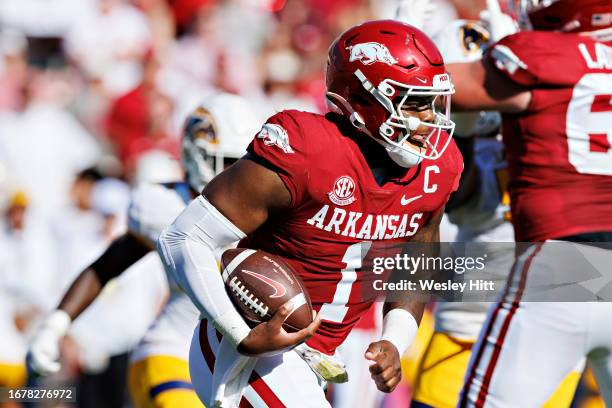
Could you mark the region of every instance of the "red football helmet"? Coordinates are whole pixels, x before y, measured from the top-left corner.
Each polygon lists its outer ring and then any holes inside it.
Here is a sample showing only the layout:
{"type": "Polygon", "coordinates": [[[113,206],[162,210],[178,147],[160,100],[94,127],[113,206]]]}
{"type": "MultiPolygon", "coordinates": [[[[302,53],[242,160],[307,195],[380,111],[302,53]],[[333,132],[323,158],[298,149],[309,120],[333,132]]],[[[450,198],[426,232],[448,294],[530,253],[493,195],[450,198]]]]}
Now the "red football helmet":
{"type": "Polygon", "coordinates": [[[511,4],[516,12],[523,17],[523,22],[528,22],[528,27],[535,30],[573,32],[591,32],[612,28],[612,1],[608,0],[513,0],[511,4]]]}
{"type": "Polygon", "coordinates": [[[454,91],[450,78],[445,69],[443,58],[434,44],[423,32],[412,26],[391,19],[367,22],[351,28],[339,36],[329,49],[326,74],[327,101],[331,109],[346,116],[354,126],[375,139],[385,147],[394,161],[405,167],[415,165],[425,158],[434,160],[441,156],[448,145],[455,125],[450,119],[450,96],[454,91]],[[430,122],[421,122],[418,118],[405,116],[401,109],[408,98],[413,96],[432,97],[431,103],[434,119],[430,122]],[[405,141],[421,124],[430,127],[431,131],[423,140],[423,148],[417,149],[405,141]]]}

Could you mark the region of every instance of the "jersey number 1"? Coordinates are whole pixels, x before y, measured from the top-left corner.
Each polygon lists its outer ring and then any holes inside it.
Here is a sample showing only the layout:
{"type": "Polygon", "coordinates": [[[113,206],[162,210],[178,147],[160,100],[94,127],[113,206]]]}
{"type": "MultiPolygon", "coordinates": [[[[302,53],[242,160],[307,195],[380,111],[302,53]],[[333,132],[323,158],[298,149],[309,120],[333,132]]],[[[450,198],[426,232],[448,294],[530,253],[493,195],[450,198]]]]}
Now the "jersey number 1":
{"type": "Polygon", "coordinates": [[[357,278],[357,272],[362,266],[363,259],[371,247],[372,243],[368,241],[364,241],[352,245],[348,247],[342,260],[346,267],[341,270],[341,279],[338,283],[335,290],[332,302],[323,304],[320,310],[320,315],[322,319],[332,322],[341,323],[344,319],[348,310],[347,304],[351,293],[353,284],[357,278]]]}

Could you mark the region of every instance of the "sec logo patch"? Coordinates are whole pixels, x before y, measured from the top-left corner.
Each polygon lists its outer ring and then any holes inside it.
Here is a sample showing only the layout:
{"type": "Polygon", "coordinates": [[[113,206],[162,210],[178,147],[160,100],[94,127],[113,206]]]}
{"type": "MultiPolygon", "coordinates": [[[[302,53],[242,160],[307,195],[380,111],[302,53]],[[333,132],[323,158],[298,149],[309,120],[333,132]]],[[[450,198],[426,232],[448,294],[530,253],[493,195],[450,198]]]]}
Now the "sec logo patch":
{"type": "Polygon", "coordinates": [[[335,204],[340,206],[344,206],[353,203],[356,199],[354,196],[355,188],[356,186],[354,181],[351,177],[347,176],[340,176],[335,182],[332,191],[328,193],[330,200],[335,204]]]}

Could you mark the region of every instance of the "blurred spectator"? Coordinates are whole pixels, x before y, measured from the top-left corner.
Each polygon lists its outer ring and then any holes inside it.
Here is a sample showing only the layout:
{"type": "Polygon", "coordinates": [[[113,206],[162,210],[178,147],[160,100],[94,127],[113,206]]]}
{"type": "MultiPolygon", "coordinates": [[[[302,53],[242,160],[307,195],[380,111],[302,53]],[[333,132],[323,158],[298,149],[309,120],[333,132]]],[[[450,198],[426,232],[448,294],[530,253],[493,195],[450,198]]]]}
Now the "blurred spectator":
{"type": "Polygon", "coordinates": [[[101,234],[108,242],[125,232],[127,220],[127,210],[130,199],[130,190],[127,184],[117,179],[112,178],[108,178],[98,182],[94,185],[91,193],[92,209],[103,217],[104,221],[101,234]]]}
{"type": "Polygon", "coordinates": [[[65,47],[68,55],[76,62],[87,78],[99,79],[107,91],[112,95],[118,95],[126,92],[138,84],[142,76],[140,60],[152,44],[152,37],[146,18],[141,11],[122,0],[99,0],[97,7],[77,21],[67,34],[65,38],[65,47]]]}
{"type": "Polygon", "coordinates": [[[205,8],[208,9],[213,9],[217,4],[217,0],[168,0],[177,29],[177,35],[181,35],[186,32],[197,17],[201,9],[205,8]]]}
{"type": "Polygon", "coordinates": [[[105,178],[99,171],[93,168],[89,168],[82,171],[74,178],[70,190],[70,203],[56,213],[52,220],[52,226],[56,244],[56,250],[61,256],[58,266],[61,271],[60,283],[63,287],[74,278],[74,274],[78,272],[103,250],[113,237],[110,233],[118,229],[125,228],[125,222],[119,220],[114,227],[107,219],[126,212],[129,193],[126,186],[117,180],[105,178]],[[107,196],[101,195],[103,191],[107,196]]]}
{"type": "Polygon", "coordinates": [[[172,100],[159,89],[158,77],[160,66],[159,57],[150,51],[144,62],[144,72],[143,79],[137,87],[117,99],[112,104],[106,122],[108,136],[114,147],[117,154],[127,170],[128,176],[133,170],[138,156],[148,150],[156,148],[178,154],[178,146],[179,142],[176,134],[172,134],[172,113],[174,108],[172,100]]]}
{"type": "Polygon", "coordinates": [[[268,103],[272,106],[274,112],[284,109],[295,109],[315,112],[319,110],[314,100],[310,95],[301,93],[298,87],[300,76],[302,72],[302,62],[298,54],[291,48],[280,44],[277,48],[269,50],[264,56],[264,90],[268,99],[268,103]]]}
{"type": "Polygon", "coordinates": [[[4,110],[10,110],[12,111],[20,109],[23,103],[23,89],[27,76],[27,63],[26,58],[27,44],[27,40],[19,31],[13,30],[4,30],[0,32],[0,112],[4,110]]]}
{"type": "Polygon", "coordinates": [[[219,24],[216,9],[208,7],[202,7],[192,13],[189,27],[170,49],[167,60],[167,67],[174,79],[174,93],[175,98],[179,97],[181,91],[193,86],[204,92],[209,92],[216,81],[217,73],[217,62],[222,51],[219,35],[219,24]]]}
{"type": "Polygon", "coordinates": [[[8,204],[0,221],[0,274],[3,288],[13,300],[12,305],[15,320],[20,330],[27,333],[31,330],[33,325],[50,307],[54,306],[51,294],[59,290],[58,282],[54,279],[57,269],[57,259],[49,226],[32,208],[30,199],[23,190],[17,190],[10,194],[8,204]]]}
{"type": "Polygon", "coordinates": [[[96,169],[92,167],[84,170],[79,173],[72,184],[70,191],[70,195],[71,201],[76,208],[82,211],[88,210],[92,207],[91,202],[92,191],[95,184],[103,178],[102,174],[96,169]]]}
{"type": "MultiPolygon", "coordinates": [[[[274,35],[278,25],[275,16],[272,14],[273,8],[266,7],[266,0],[226,0],[218,11],[219,17],[222,22],[223,37],[226,45],[237,52],[256,57],[263,47],[265,42],[270,36],[274,35]]],[[[285,1],[275,1],[281,3],[284,7],[285,1]]]]}
{"type": "Polygon", "coordinates": [[[258,85],[254,59],[250,53],[250,49],[239,46],[240,42],[234,41],[232,33],[227,31],[229,26],[235,26],[236,14],[231,12],[223,12],[219,9],[204,5],[199,7],[192,17],[191,22],[184,32],[170,49],[166,59],[165,72],[166,78],[164,82],[167,92],[176,101],[196,92],[202,95],[212,92],[216,89],[232,93],[248,94],[253,92],[258,85]]]}
{"type": "Polygon", "coordinates": [[[17,29],[23,32],[29,37],[49,38],[50,37],[61,37],[69,28],[74,23],[84,18],[95,5],[98,0],[2,0],[0,3],[0,27],[8,27],[17,29]]]}
{"type": "MultiPolygon", "coordinates": [[[[18,323],[19,314],[17,310],[15,293],[11,293],[10,284],[10,274],[15,272],[10,269],[13,263],[9,260],[10,255],[6,251],[3,245],[3,251],[0,251],[0,333],[3,333],[0,337],[0,387],[21,387],[25,385],[26,379],[25,357],[26,347],[25,335],[19,330],[18,323]]],[[[5,216],[5,220],[2,224],[3,230],[2,235],[9,234],[13,229],[23,229],[24,215],[27,200],[24,195],[21,193],[11,197],[5,216]]],[[[12,408],[17,405],[8,405],[7,408],[12,408]]],[[[0,245],[4,244],[1,239],[0,245]]]]}
{"type": "Polygon", "coordinates": [[[449,21],[459,18],[465,18],[459,16],[456,5],[461,3],[469,8],[462,10],[478,16],[479,9],[469,10],[470,5],[474,6],[477,3],[484,3],[484,0],[371,0],[372,7],[376,18],[397,18],[400,20],[416,26],[421,29],[430,36],[435,35],[443,29],[449,21]],[[422,14],[413,12],[413,3],[421,3],[419,10],[423,10],[423,2],[427,12],[422,14]],[[398,7],[401,7],[401,12],[398,14],[398,7]]]}
{"type": "Polygon", "coordinates": [[[66,109],[66,99],[72,91],[63,72],[32,71],[28,78],[28,84],[25,95],[25,110],[9,116],[5,115],[0,122],[0,162],[4,162],[9,171],[30,196],[32,207],[44,214],[50,215],[66,204],[68,197],[68,192],[74,173],[95,163],[100,155],[99,147],[95,140],[66,109]]]}
{"type": "Polygon", "coordinates": [[[478,20],[480,11],[484,10],[486,7],[486,0],[453,0],[451,1],[457,12],[458,18],[465,19],[478,20]]]}

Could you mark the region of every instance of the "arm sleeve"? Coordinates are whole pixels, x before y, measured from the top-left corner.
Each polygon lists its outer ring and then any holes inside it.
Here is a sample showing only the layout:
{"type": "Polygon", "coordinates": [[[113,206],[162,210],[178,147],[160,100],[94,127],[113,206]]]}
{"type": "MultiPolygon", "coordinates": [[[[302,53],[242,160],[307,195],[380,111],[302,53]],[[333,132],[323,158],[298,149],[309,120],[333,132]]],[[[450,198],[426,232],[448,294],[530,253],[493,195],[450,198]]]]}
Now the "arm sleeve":
{"type": "Polygon", "coordinates": [[[291,195],[291,206],[294,207],[302,201],[305,195],[308,175],[306,158],[308,145],[299,125],[291,111],[285,111],[277,114],[268,119],[247,149],[254,160],[276,172],[284,183],[291,195]]]}
{"type": "Polygon", "coordinates": [[[146,255],[153,249],[140,242],[138,238],[128,233],[114,240],[106,250],[97,260],[92,263],[90,267],[94,272],[98,278],[102,287],[112,279],[118,276],[146,255]]]}
{"type": "Polygon", "coordinates": [[[236,346],[248,335],[250,329],[235,308],[226,292],[223,280],[218,268],[215,252],[245,237],[246,236],[203,197],[199,197],[193,200],[171,225],[161,233],[158,243],[158,251],[167,271],[187,294],[205,318],[209,319],[218,330],[236,346]]]}

